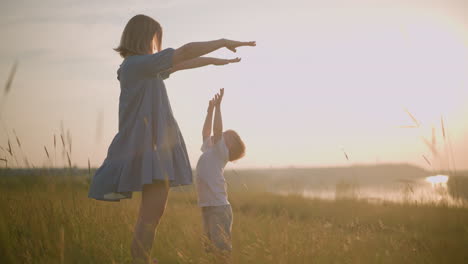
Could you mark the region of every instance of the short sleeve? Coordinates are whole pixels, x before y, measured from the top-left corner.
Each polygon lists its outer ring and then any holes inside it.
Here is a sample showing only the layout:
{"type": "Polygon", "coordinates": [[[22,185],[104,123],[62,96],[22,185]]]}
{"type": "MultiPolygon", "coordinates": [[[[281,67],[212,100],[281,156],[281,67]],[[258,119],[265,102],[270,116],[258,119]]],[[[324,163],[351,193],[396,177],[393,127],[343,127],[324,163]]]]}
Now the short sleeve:
{"type": "Polygon", "coordinates": [[[164,80],[170,77],[170,72],[171,74],[170,70],[167,70],[159,73],[159,77],[164,80]]]}
{"type": "Polygon", "coordinates": [[[222,160],[226,162],[229,161],[229,151],[225,143],[224,138],[223,136],[214,146],[216,151],[218,155],[221,159],[222,160]]]}
{"type": "Polygon", "coordinates": [[[141,69],[145,75],[149,76],[158,77],[165,79],[169,77],[169,70],[172,66],[172,61],[175,50],[172,48],[168,48],[153,54],[149,55],[143,55],[141,69]]]}
{"type": "Polygon", "coordinates": [[[207,137],[203,143],[203,145],[201,147],[201,151],[204,152],[205,152],[213,146],[213,141],[211,136],[209,137],[207,137]]]}

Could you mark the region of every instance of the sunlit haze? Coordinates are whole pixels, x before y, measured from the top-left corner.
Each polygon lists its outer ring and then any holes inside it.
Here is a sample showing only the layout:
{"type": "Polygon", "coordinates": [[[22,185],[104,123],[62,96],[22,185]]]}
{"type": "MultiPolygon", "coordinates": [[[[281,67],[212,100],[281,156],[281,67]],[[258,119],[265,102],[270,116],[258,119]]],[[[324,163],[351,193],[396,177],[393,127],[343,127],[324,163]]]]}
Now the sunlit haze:
{"type": "MultiPolygon", "coordinates": [[[[151,16],[160,22],[164,30],[163,46],[176,48],[188,42],[224,38],[258,41],[256,48],[240,48],[236,54],[221,49],[212,55],[227,58],[242,57],[241,63],[221,67],[212,66],[173,74],[166,82],[173,110],[186,142],[192,166],[196,164],[202,139],[201,132],[208,100],[221,87],[225,88],[223,111],[224,127],[237,130],[247,145],[247,156],[229,167],[234,168],[267,167],[318,167],[357,164],[408,163],[417,165],[429,170],[447,168],[468,169],[468,2],[460,0],[406,1],[323,0],[301,1],[191,1],[185,0],[137,1],[129,6],[126,1],[7,1],[0,4],[0,34],[2,41],[0,52],[0,81],[6,83],[13,63],[18,60],[18,69],[10,91],[1,95],[1,117],[4,123],[0,136],[0,146],[7,148],[8,134],[12,145],[17,146],[13,129],[21,141],[23,154],[36,166],[49,165],[44,146],[54,155],[53,135],[60,137],[62,123],[66,134],[68,130],[72,140],[71,162],[78,166],[86,166],[89,158],[92,166],[99,166],[105,158],[109,144],[117,132],[119,88],[116,72],[122,60],[112,48],[117,47],[124,26],[133,15],[141,13],[151,16]]],[[[65,165],[58,141],[56,165],[65,165]]],[[[7,155],[6,150],[0,150],[0,158],[7,155]]]]}

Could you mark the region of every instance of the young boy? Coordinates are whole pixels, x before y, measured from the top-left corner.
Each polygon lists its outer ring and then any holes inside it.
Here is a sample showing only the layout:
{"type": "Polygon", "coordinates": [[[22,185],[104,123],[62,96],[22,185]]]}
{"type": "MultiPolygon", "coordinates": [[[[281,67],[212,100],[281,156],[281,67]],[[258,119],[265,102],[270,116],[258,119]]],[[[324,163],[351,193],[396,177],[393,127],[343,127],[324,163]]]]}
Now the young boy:
{"type": "Polygon", "coordinates": [[[243,157],[245,153],[245,145],[237,133],[232,130],[223,131],[221,112],[221,104],[224,93],[224,88],[210,100],[202,133],[203,137],[203,144],[200,150],[203,152],[198,161],[196,169],[197,172],[196,183],[198,195],[198,203],[202,210],[204,231],[211,245],[206,250],[213,249],[225,256],[229,256],[232,249],[231,237],[232,223],[232,210],[228,198],[226,187],[226,182],[223,174],[224,168],[228,161],[234,161],[243,157]],[[213,130],[213,136],[211,136],[213,114],[213,110],[215,112],[213,130]]]}

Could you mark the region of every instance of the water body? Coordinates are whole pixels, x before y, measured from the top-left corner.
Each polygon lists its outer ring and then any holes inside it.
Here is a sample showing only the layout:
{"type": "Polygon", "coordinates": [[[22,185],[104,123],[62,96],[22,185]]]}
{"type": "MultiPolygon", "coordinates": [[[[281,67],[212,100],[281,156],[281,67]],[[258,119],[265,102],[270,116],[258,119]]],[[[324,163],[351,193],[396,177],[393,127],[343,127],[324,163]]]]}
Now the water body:
{"type": "Polygon", "coordinates": [[[349,181],[343,181],[339,182],[334,185],[324,186],[318,186],[315,188],[304,189],[299,191],[287,190],[280,191],[280,193],[285,195],[290,194],[299,194],[308,198],[333,200],[338,199],[350,199],[365,200],[371,202],[379,203],[387,201],[401,203],[436,204],[442,203],[454,206],[459,206],[463,204],[449,195],[447,184],[449,176],[445,175],[433,175],[421,179],[405,180],[400,180],[393,183],[378,184],[378,183],[369,184],[349,181]]]}
{"type": "Polygon", "coordinates": [[[452,206],[466,206],[467,203],[453,198],[450,194],[447,184],[449,176],[435,174],[415,166],[403,164],[395,165],[360,166],[344,167],[320,168],[294,168],[241,171],[234,172],[227,171],[228,184],[235,188],[258,188],[284,195],[293,194],[315,199],[325,199],[329,200],[340,199],[355,199],[378,203],[387,202],[427,204],[444,204],[452,206]]]}

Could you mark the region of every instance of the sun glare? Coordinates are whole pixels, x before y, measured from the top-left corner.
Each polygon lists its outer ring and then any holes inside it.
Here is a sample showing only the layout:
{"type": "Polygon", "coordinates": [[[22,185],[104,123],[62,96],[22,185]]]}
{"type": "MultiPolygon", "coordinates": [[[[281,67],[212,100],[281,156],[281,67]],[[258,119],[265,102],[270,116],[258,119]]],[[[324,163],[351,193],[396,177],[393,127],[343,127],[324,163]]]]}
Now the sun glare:
{"type": "Polygon", "coordinates": [[[443,185],[447,183],[449,178],[449,176],[443,175],[437,175],[435,176],[430,176],[425,179],[428,182],[432,184],[432,186],[443,185]]]}

